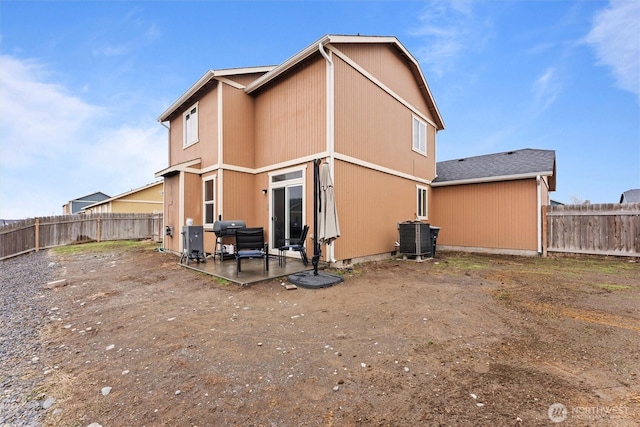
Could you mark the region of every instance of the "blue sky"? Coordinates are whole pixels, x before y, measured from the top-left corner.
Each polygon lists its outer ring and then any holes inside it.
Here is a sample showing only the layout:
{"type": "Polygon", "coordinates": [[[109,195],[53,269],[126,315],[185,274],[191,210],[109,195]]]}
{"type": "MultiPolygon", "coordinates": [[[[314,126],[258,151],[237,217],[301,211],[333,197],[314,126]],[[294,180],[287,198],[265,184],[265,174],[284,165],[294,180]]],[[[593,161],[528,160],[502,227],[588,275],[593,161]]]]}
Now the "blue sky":
{"type": "Polygon", "coordinates": [[[113,196],[155,181],[154,173],[167,166],[167,132],[155,119],[209,69],[278,64],[326,34],[395,35],[419,61],[447,127],[437,138],[437,161],[524,148],[554,149],[557,153],[557,190],[551,197],[561,201],[617,202],[622,191],[640,187],[640,2],[636,0],[522,1],[234,1],[0,1],[0,218],[8,219],[61,214],[65,202],[100,190],[113,196]]]}

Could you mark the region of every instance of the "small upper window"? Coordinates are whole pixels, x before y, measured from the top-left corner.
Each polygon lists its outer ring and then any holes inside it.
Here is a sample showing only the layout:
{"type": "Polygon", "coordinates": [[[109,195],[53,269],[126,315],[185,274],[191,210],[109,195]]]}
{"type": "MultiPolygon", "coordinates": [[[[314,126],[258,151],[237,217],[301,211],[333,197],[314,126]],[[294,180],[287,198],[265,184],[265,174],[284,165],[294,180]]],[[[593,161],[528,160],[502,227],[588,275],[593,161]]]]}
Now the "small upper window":
{"type": "Polygon", "coordinates": [[[184,130],[183,147],[185,147],[198,142],[198,103],[186,111],[183,115],[183,128],[184,130]]]}
{"type": "Polygon", "coordinates": [[[426,123],[414,116],[413,119],[413,150],[419,153],[426,155],[427,153],[426,145],[427,137],[427,130],[426,123]]]}

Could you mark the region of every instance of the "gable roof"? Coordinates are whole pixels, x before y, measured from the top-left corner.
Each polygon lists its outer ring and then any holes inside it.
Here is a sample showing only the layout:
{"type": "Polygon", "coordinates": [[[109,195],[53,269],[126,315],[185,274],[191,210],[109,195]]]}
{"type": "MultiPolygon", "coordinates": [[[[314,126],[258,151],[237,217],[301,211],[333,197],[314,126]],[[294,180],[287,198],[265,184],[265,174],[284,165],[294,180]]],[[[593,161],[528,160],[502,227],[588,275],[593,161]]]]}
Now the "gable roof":
{"type": "Polygon", "coordinates": [[[311,44],[251,83],[245,88],[245,92],[249,94],[266,85],[298,64],[315,53],[320,53],[325,56],[325,52],[320,52],[320,49],[333,43],[391,44],[407,59],[411,70],[427,102],[430,111],[433,115],[438,131],[445,128],[444,122],[440,113],[418,62],[413,56],[399,41],[396,37],[390,36],[332,35],[328,34],[311,44]]]}
{"type": "Polygon", "coordinates": [[[620,203],[640,203],[640,189],[631,189],[622,193],[620,199],[620,203]]]}
{"type": "Polygon", "coordinates": [[[486,182],[532,178],[539,176],[549,176],[550,191],[555,191],[555,150],[528,149],[517,150],[438,162],[436,166],[437,178],[432,182],[432,186],[439,186],[486,182]]]}
{"type": "Polygon", "coordinates": [[[70,200],[70,202],[93,202],[100,201],[111,197],[106,194],[101,192],[96,192],[74,199],[70,200]]]}
{"type": "Polygon", "coordinates": [[[227,78],[229,76],[258,73],[265,73],[273,69],[275,66],[258,66],[254,67],[235,68],[216,70],[209,70],[193,85],[163,112],[157,119],[158,122],[163,122],[169,119],[169,117],[199,91],[207,86],[214,80],[223,81],[236,87],[240,88],[244,88],[243,86],[238,84],[227,78]]]}
{"type": "Polygon", "coordinates": [[[444,122],[422,72],[419,63],[399,41],[395,36],[372,36],[326,35],[303,49],[277,66],[271,66],[238,68],[219,70],[209,70],[192,86],[158,117],[158,122],[165,122],[179,109],[201,90],[212,84],[213,80],[223,81],[243,90],[248,94],[260,89],[315,53],[320,53],[320,48],[333,43],[371,43],[391,44],[407,59],[410,68],[427,102],[428,107],[433,116],[438,130],[445,129],[444,122]],[[233,75],[248,74],[253,73],[265,73],[245,87],[236,83],[224,77],[233,75]]]}

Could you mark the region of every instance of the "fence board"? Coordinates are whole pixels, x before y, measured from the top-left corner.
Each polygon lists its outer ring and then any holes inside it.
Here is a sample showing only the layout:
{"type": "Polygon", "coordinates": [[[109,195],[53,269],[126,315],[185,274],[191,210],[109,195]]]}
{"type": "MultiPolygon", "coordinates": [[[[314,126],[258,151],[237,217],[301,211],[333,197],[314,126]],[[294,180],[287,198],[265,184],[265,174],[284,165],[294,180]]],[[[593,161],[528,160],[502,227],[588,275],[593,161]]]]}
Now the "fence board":
{"type": "Polygon", "coordinates": [[[102,213],[100,214],[81,214],[43,217],[28,219],[0,227],[0,260],[32,251],[42,249],[71,244],[97,241],[143,239],[152,239],[159,242],[162,235],[163,219],[161,214],[140,214],[102,213]]]}
{"type": "Polygon", "coordinates": [[[605,204],[549,206],[546,211],[547,243],[547,252],[556,252],[607,255],[640,256],[640,203],[633,204],[605,204]]]}

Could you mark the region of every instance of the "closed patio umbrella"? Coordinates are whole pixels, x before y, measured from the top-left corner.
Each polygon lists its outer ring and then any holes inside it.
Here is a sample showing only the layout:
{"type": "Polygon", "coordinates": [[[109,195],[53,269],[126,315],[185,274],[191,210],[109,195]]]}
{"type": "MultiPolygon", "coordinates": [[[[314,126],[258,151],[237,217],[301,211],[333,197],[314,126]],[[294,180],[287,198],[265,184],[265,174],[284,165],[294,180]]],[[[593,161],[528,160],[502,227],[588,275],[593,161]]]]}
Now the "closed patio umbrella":
{"type": "Polygon", "coordinates": [[[334,195],[334,186],[331,177],[329,164],[325,162],[322,166],[320,173],[320,203],[318,209],[319,228],[318,233],[318,238],[320,243],[329,245],[340,236],[340,231],[334,195]]]}
{"type": "Polygon", "coordinates": [[[325,163],[322,168],[322,174],[319,172],[321,160],[318,159],[313,161],[314,171],[314,199],[313,203],[314,219],[314,254],[312,258],[313,272],[305,271],[290,275],[288,281],[298,286],[309,288],[321,288],[335,285],[343,281],[342,276],[325,272],[319,272],[318,269],[319,260],[321,256],[321,243],[329,244],[339,237],[340,233],[335,205],[333,189],[333,184],[330,175],[329,165],[325,163]]]}

